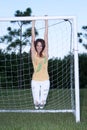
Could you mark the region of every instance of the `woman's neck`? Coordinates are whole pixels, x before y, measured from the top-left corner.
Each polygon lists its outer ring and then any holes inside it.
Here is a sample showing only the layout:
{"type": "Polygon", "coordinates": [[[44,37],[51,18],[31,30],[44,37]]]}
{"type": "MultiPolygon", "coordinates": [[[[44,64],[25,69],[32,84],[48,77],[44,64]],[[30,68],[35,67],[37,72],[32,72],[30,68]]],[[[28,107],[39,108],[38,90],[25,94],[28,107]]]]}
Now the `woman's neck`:
{"type": "Polygon", "coordinates": [[[43,53],[41,56],[40,53],[37,53],[37,55],[38,57],[43,58],[44,57],[43,53]]]}

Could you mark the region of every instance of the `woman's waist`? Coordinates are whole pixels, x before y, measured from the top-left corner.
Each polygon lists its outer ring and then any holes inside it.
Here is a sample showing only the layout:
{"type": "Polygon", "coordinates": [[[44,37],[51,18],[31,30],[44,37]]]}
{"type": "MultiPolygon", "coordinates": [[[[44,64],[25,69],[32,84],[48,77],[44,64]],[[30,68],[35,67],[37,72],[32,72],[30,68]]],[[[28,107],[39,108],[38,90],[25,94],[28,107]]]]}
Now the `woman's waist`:
{"type": "Polygon", "coordinates": [[[47,72],[41,73],[35,73],[34,71],[33,76],[33,80],[37,80],[41,81],[45,80],[49,80],[49,74],[47,72]]]}

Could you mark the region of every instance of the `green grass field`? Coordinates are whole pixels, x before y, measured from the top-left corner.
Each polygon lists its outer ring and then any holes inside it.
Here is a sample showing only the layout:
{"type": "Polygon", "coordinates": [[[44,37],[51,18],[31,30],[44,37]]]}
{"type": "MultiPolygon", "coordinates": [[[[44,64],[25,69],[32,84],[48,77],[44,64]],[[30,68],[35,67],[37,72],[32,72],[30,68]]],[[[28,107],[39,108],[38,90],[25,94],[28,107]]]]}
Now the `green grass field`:
{"type": "Polygon", "coordinates": [[[70,113],[0,113],[0,130],[87,130],[87,90],[85,89],[84,89],[80,91],[81,109],[81,122],[77,123],[76,123],[74,115],[70,113]]]}

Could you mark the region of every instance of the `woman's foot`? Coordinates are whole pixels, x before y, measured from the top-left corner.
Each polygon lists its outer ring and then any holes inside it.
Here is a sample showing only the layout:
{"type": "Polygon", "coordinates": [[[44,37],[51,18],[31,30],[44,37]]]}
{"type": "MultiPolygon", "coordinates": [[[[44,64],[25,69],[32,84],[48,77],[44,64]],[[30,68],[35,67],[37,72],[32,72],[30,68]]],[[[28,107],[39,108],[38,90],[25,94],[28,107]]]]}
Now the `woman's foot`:
{"type": "Polygon", "coordinates": [[[35,105],[35,109],[38,110],[39,109],[39,105],[35,105]]]}
{"type": "Polygon", "coordinates": [[[40,109],[43,109],[44,108],[44,104],[41,104],[40,107],[40,109]]]}

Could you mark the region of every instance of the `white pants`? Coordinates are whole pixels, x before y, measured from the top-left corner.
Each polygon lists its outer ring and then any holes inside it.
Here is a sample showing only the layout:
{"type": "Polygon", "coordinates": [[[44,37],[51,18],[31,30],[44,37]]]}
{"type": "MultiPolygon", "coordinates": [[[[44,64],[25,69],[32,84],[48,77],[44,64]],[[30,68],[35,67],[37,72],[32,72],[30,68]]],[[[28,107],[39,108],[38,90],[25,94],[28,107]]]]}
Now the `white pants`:
{"type": "Polygon", "coordinates": [[[43,104],[45,105],[46,103],[47,98],[50,86],[50,84],[49,80],[43,81],[38,81],[32,80],[31,83],[32,92],[34,104],[36,105],[43,104]]]}

